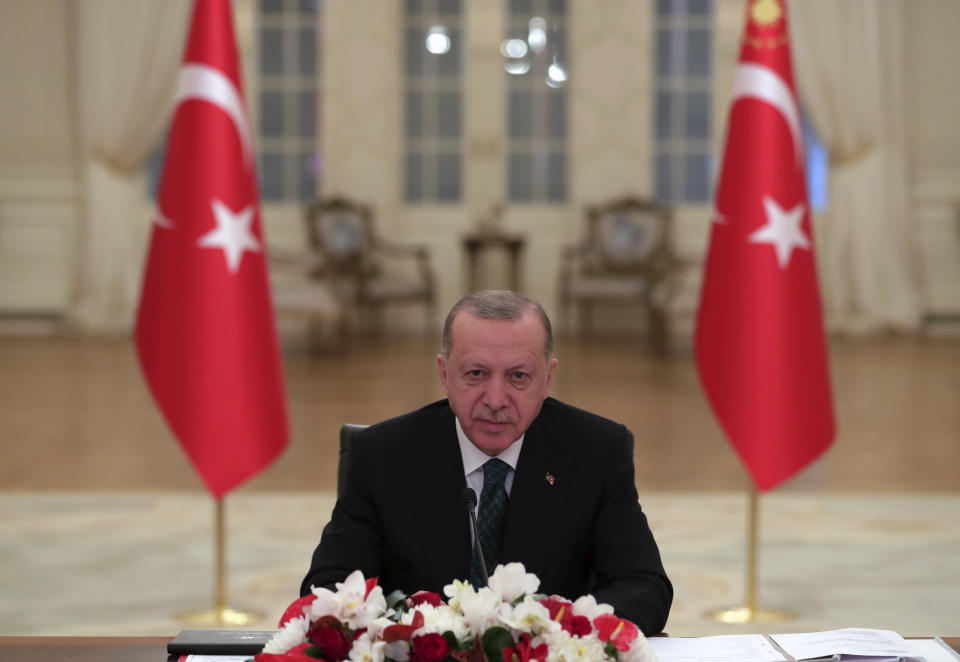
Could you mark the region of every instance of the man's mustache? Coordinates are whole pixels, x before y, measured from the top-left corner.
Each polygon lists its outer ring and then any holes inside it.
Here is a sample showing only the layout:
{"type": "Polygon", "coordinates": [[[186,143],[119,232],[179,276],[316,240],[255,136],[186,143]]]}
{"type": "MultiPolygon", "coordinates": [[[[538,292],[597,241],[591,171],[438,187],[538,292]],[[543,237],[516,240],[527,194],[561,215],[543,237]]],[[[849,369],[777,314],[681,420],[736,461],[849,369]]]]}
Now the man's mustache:
{"type": "Polygon", "coordinates": [[[473,418],[495,423],[515,423],[517,422],[511,411],[506,407],[494,410],[485,405],[480,405],[473,410],[473,418]]]}

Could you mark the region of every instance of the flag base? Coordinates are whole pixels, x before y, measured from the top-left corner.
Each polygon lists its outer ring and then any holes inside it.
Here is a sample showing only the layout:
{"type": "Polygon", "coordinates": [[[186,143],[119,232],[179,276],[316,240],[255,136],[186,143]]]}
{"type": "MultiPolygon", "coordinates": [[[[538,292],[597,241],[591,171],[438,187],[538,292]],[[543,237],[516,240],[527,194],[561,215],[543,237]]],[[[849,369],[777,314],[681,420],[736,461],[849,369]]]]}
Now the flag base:
{"type": "Polygon", "coordinates": [[[249,610],[244,610],[222,607],[179,613],[175,614],[175,618],[180,621],[192,625],[221,626],[242,626],[257,623],[265,618],[265,613],[249,610]]]}
{"type": "Polygon", "coordinates": [[[788,611],[763,609],[746,606],[736,606],[727,608],[707,611],[704,615],[714,621],[730,624],[761,623],[777,623],[790,621],[796,619],[796,613],[788,611]]]}

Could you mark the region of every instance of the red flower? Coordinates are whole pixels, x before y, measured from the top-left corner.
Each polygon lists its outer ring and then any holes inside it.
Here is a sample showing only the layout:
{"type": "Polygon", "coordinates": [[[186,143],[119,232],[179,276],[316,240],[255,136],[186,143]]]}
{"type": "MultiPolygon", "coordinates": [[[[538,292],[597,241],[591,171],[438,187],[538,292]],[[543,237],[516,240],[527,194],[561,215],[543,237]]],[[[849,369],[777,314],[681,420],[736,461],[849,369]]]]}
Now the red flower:
{"type": "Polygon", "coordinates": [[[548,653],[548,648],[546,644],[542,644],[534,648],[530,644],[531,639],[529,634],[523,633],[520,640],[512,647],[505,647],[502,652],[504,662],[529,662],[534,659],[538,662],[544,662],[548,653]]]}
{"type": "Polygon", "coordinates": [[[411,662],[441,662],[446,659],[449,653],[449,646],[446,640],[441,634],[435,633],[428,633],[413,638],[411,644],[411,649],[409,655],[411,662]]]}
{"type": "Polygon", "coordinates": [[[285,610],[278,624],[278,628],[282,628],[292,619],[300,617],[304,615],[304,609],[308,606],[315,600],[317,596],[311,593],[296,600],[285,610]]]}
{"type": "Polygon", "coordinates": [[[309,643],[304,643],[293,648],[283,654],[263,653],[257,654],[254,658],[255,662],[316,662],[316,658],[311,657],[305,654],[304,650],[312,645],[309,643]]]}
{"type": "Polygon", "coordinates": [[[627,651],[631,643],[639,636],[639,631],[636,625],[625,619],[621,619],[611,614],[605,614],[599,616],[594,619],[593,624],[598,630],[598,637],[601,641],[608,642],[612,642],[618,651],[627,651]]]}
{"type": "Polygon", "coordinates": [[[590,627],[589,620],[581,616],[574,616],[573,609],[573,603],[564,600],[556,596],[551,596],[540,601],[542,605],[548,609],[551,619],[558,622],[564,630],[573,635],[581,636],[590,632],[592,628],[590,627]],[[583,625],[582,621],[586,621],[587,630],[583,632],[583,625]]]}
{"type": "Polygon", "coordinates": [[[415,611],[411,625],[398,624],[389,626],[385,628],[382,634],[383,641],[389,644],[398,641],[409,641],[413,632],[423,626],[424,622],[424,617],[419,611],[415,611]]]}
{"type": "Polygon", "coordinates": [[[307,639],[320,649],[322,657],[329,662],[339,662],[345,659],[352,646],[350,638],[346,636],[342,623],[333,616],[326,616],[311,624],[307,634],[307,639]]]}
{"type": "Polygon", "coordinates": [[[440,595],[432,592],[424,591],[418,591],[407,598],[407,603],[409,607],[414,607],[425,603],[435,607],[443,606],[443,600],[440,595]]]}
{"type": "Polygon", "coordinates": [[[569,628],[565,625],[563,627],[571,634],[578,637],[583,637],[589,635],[592,630],[592,625],[587,617],[580,615],[575,615],[570,619],[569,628]]]}
{"type": "Polygon", "coordinates": [[[573,603],[562,599],[558,596],[551,596],[540,600],[540,603],[548,609],[551,619],[561,623],[561,624],[570,619],[573,615],[573,603]]]}

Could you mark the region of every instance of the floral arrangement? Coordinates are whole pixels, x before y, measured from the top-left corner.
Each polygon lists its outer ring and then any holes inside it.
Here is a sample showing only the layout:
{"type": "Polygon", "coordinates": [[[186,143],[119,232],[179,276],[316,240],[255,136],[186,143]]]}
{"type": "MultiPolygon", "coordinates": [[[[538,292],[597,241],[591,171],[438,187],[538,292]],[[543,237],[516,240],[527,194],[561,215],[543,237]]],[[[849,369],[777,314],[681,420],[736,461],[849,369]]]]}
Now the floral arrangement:
{"type": "Polygon", "coordinates": [[[485,588],[475,589],[467,582],[455,581],[444,588],[445,599],[435,593],[421,591],[408,597],[397,591],[385,597],[375,578],[366,579],[356,570],[332,591],[321,587],[293,603],[282,616],[279,631],[255,658],[256,662],[388,662],[656,662],[656,656],[635,624],[614,615],[612,606],[597,603],[593,596],[584,596],[572,602],[561,597],[536,594],[540,581],[518,562],[498,566],[485,588]]]}

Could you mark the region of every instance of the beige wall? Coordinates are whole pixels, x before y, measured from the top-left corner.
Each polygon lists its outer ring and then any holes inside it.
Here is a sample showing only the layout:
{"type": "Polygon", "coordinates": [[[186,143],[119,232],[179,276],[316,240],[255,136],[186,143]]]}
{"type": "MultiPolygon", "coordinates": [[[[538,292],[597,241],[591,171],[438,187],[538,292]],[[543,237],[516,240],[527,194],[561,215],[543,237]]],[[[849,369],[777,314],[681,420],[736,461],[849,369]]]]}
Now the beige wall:
{"type": "Polygon", "coordinates": [[[69,3],[65,1],[24,2],[1,0],[0,5],[0,179],[0,312],[45,313],[60,311],[66,304],[72,272],[74,230],[79,212],[78,190],[74,165],[73,96],[71,91],[69,3]]]}
{"type": "MultiPolygon", "coordinates": [[[[430,244],[440,280],[442,311],[465,290],[465,273],[459,238],[495,203],[505,200],[504,87],[497,50],[504,22],[502,2],[466,2],[468,54],[465,83],[465,177],[463,202],[455,205],[404,205],[399,167],[402,159],[402,3],[383,0],[375,3],[328,1],[323,18],[323,136],[326,193],[345,193],[375,205],[381,230],[389,237],[430,244]]],[[[79,213],[72,84],[70,0],[0,0],[0,166],[0,312],[62,312],[69,296],[75,227],[79,213]]],[[[570,1],[571,80],[568,88],[569,204],[562,206],[511,206],[504,215],[505,228],[528,235],[526,290],[554,312],[560,247],[577,239],[583,205],[626,192],[651,193],[653,1],[604,0],[602,12],[593,3],[570,1]]],[[[960,239],[955,218],[960,189],[960,122],[960,77],[953,72],[953,46],[960,29],[960,4],[952,0],[910,2],[907,51],[909,58],[911,155],[927,309],[937,311],[960,310],[960,239]]],[[[719,149],[743,12],[743,0],[716,2],[714,136],[719,149]]],[[[678,208],[675,232],[680,251],[692,258],[703,254],[707,235],[708,206],[678,208]]],[[[295,247],[303,238],[297,205],[265,205],[264,214],[271,243],[295,247]]],[[[256,95],[253,1],[237,0],[235,10],[249,99],[256,95]]],[[[396,313],[389,321],[398,332],[422,329],[420,312],[396,313]]]]}

